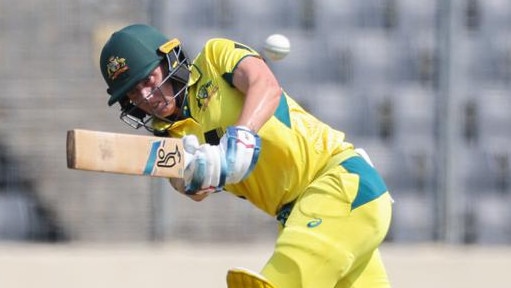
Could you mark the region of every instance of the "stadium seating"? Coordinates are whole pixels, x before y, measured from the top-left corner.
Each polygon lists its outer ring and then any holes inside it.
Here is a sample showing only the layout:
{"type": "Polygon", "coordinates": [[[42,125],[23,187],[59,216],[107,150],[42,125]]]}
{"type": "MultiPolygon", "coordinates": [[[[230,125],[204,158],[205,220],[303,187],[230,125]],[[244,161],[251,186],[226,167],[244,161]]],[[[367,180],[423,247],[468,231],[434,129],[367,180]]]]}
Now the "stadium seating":
{"type": "MultiPolygon", "coordinates": [[[[56,6],[48,0],[28,0],[2,6],[3,33],[0,37],[2,98],[1,119],[2,143],[15,158],[26,165],[32,173],[16,170],[19,175],[32,174],[37,180],[40,197],[74,240],[145,240],[161,233],[170,238],[197,239],[217,237],[244,239],[269,235],[249,235],[245,223],[259,225],[256,216],[247,216],[244,202],[230,202],[222,206],[237,216],[230,218],[209,217],[219,211],[214,200],[190,217],[188,202],[167,198],[168,183],[156,184],[128,177],[70,172],[65,168],[63,132],[74,127],[136,133],[118,122],[118,105],[111,111],[106,106],[105,86],[97,70],[97,47],[91,48],[91,32],[101,27],[130,22],[147,22],[155,24],[167,34],[181,39],[190,56],[195,55],[207,39],[214,37],[231,37],[261,51],[264,39],[272,33],[284,33],[291,41],[291,53],[282,61],[268,63],[290,95],[327,124],[346,132],[347,140],[367,150],[385,178],[396,200],[392,240],[413,242],[431,241],[439,220],[434,214],[442,207],[436,174],[445,157],[456,164],[453,179],[458,191],[451,192],[460,197],[457,207],[466,242],[474,243],[511,243],[509,198],[511,193],[509,178],[511,131],[511,0],[477,0],[453,1],[452,22],[454,31],[450,43],[440,42],[438,26],[440,13],[447,12],[438,6],[449,1],[385,0],[328,0],[236,1],[232,0],[146,1],[112,1],[98,9],[97,1],[63,2],[56,6]],[[438,133],[445,125],[436,113],[447,95],[453,100],[454,121],[450,154],[436,153],[443,136],[438,133]],[[220,221],[229,221],[229,229],[246,234],[214,233],[226,225],[220,221]],[[448,91],[438,92],[439,79],[448,84],[448,91]],[[144,3],[149,5],[147,19],[143,12],[144,3]],[[439,70],[448,68],[451,73],[439,75],[439,70]],[[33,16],[34,7],[46,7],[33,16]]],[[[14,209],[23,204],[24,199],[5,195],[6,187],[0,192],[0,217],[24,217],[23,211],[14,209]]],[[[20,222],[17,237],[23,237],[27,223],[20,222]]],[[[1,181],[7,181],[12,171],[2,170],[1,181]]],[[[271,227],[271,219],[262,219],[263,224],[271,227]]]]}

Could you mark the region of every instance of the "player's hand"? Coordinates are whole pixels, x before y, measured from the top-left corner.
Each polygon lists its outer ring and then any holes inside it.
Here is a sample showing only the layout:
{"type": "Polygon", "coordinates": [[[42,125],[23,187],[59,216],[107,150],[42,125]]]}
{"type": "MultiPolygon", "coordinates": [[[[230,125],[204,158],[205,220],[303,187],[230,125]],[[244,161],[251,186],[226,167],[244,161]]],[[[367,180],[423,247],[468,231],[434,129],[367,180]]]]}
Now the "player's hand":
{"type": "Polygon", "coordinates": [[[221,155],[218,151],[218,146],[214,146],[209,144],[203,144],[196,149],[190,163],[186,167],[184,172],[185,186],[185,193],[189,195],[195,194],[202,190],[209,189],[215,189],[217,188],[221,189],[220,181],[222,165],[221,155]]]}
{"type": "Polygon", "coordinates": [[[261,141],[259,136],[246,127],[242,126],[229,126],[220,141],[220,148],[226,160],[227,167],[225,172],[226,176],[225,184],[237,183],[247,177],[254,168],[257,162],[261,148],[261,141]]]}
{"type": "MultiPolygon", "coordinates": [[[[219,145],[204,144],[197,147],[191,139],[184,139],[185,152],[193,155],[185,169],[185,181],[186,189],[185,193],[190,194],[194,194],[198,191],[206,189],[214,189],[218,191],[226,184],[236,183],[248,176],[253,169],[258,159],[261,144],[259,136],[245,127],[239,126],[229,126],[219,145]]],[[[189,161],[185,159],[185,162],[189,161]]]]}
{"type": "Polygon", "coordinates": [[[198,138],[194,135],[187,135],[183,137],[184,157],[185,162],[184,165],[184,191],[180,191],[186,194],[186,191],[190,185],[194,173],[197,165],[195,157],[196,152],[199,148],[199,143],[198,138]]]}
{"type": "Polygon", "coordinates": [[[194,135],[187,135],[183,137],[183,143],[185,155],[185,164],[184,177],[185,191],[182,191],[186,194],[191,195],[198,193],[202,188],[203,181],[205,177],[206,169],[206,159],[199,143],[198,138],[194,135]]]}
{"type": "Polygon", "coordinates": [[[187,135],[182,138],[183,142],[183,146],[185,154],[185,163],[184,165],[185,169],[191,164],[192,160],[193,159],[196,152],[199,149],[200,145],[197,136],[196,136],[192,134],[191,135],[187,135]]]}
{"type": "Polygon", "coordinates": [[[200,202],[211,194],[217,191],[216,189],[203,189],[205,190],[200,190],[198,191],[194,194],[187,194],[188,197],[193,200],[197,202],[200,202]]]}

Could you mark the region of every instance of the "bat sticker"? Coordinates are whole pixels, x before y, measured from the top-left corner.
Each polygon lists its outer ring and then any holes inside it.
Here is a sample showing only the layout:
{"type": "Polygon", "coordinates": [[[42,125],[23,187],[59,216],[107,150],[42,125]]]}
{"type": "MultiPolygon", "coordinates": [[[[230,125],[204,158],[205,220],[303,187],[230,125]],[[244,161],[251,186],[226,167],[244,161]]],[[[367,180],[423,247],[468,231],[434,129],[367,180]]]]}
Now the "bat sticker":
{"type": "Polygon", "coordinates": [[[160,159],[157,163],[158,168],[159,167],[168,167],[166,168],[174,167],[176,164],[181,162],[181,155],[179,151],[177,144],[174,151],[170,152],[167,153],[163,148],[160,148],[158,152],[158,158],[160,159]],[[177,161],[176,159],[177,156],[177,161]]]}
{"type": "Polygon", "coordinates": [[[154,171],[155,167],[170,168],[181,162],[181,155],[178,148],[176,144],[174,151],[169,152],[165,151],[165,140],[153,141],[149,155],[143,173],[145,175],[152,175],[154,171]]]}

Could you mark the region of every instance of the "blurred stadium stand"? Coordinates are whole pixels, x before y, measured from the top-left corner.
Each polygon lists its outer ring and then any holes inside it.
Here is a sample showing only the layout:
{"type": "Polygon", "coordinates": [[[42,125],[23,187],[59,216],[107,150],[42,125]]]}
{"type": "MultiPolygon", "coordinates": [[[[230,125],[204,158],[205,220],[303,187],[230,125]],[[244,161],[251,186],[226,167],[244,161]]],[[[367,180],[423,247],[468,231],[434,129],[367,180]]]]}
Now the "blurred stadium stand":
{"type": "Polygon", "coordinates": [[[22,170],[10,155],[5,147],[0,146],[0,239],[10,241],[33,241],[50,242],[65,241],[67,238],[64,231],[55,222],[54,216],[40,200],[34,189],[32,181],[23,177],[22,170]]]}
{"type": "MultiPolygon", "coordinates": [[[[206,40],[212,37],[230,37],[260,49],[266,36],[273,33],[283,33],[291,39],[292,51],[284,61],[270,64],[286,90],[304,106],[330,125],[347,133],[348,140],[367,150],[387,180],[396,201],[393,225],[387,241],[400,242],[444,241],[438,234],[439,221],[438,212],[443,206],[435,171],[440,162],[437,155],[438,129],[443,123],[438,114],[438,92],[441,63],[437,31],[439,12],[438,1],[392,0],[377,1],[299,0],[274,1],[194,0],[97,1],[35,0],[11,2],[0,0],[0,84],[3,89],[0,105],[0,143],[2,159],[0,193],[0,240],[23,240],[97,242],[136,242],[182,240],[195,241],[257,241],[274,237],[277,233],[274,221],[237,198],[220,193],[202,203],[195,203],[176,193],[162,180],[67,170],[65,161],[65,134],[67,129],[82,128],[119,132],[137,133],[118,121],[117,108],[107,108],[105,88],[97,66],[99,49],[112,30],[134,22],[153,23],[170,36],[180,38],[191,55],[195,55],[206,40]]],[[[507,0],[452,0],[452,19],[456,36],[451,48],[450,68],[455,76],[449,84],[456,107],[456,172],[454,177],[460,192],[458,225],[462,227],[462,243],[495,244],[511,244],[510,174],[511,112],[511,3],[507,0]]]]}

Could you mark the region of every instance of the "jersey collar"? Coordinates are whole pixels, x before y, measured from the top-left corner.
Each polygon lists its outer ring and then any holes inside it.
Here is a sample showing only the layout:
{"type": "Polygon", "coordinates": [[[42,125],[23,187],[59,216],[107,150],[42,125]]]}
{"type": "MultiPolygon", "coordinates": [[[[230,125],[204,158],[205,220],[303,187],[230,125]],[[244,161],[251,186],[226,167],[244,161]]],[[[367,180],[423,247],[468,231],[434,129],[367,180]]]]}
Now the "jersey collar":
{"type": "Polygon", "coordinates": [[[188,87],[195,85],[199,80],[202,76],[202,74],[198,67],[196,65],[192,64],[190,67],[190,76],[188,82],[188,87]]]}

